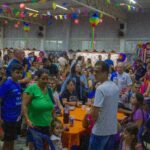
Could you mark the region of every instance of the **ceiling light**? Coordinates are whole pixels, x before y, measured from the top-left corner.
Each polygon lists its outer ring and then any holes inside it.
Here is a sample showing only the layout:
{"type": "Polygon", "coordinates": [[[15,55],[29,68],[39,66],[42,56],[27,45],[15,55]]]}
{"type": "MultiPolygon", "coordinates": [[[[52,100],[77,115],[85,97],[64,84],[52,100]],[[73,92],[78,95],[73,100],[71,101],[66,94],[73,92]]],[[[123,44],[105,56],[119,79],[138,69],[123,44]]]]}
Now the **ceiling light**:
{"type": "Polygon", "coordinates": [[[66,10],[69,10],[67,8],[60,5],[56,4],[56,7],[66,10]]]}
{"type": "Polygon", "coordinates": [[[40,11],[36,10],[26,7],[25,9],[28,10],[35,12],[39,13],[38,12],[40,11]]]}
{"type": "Polygon", "coordinates": [[[136,4],[136,1],[134,0],[130,0],[130,3],[136,4]]]}

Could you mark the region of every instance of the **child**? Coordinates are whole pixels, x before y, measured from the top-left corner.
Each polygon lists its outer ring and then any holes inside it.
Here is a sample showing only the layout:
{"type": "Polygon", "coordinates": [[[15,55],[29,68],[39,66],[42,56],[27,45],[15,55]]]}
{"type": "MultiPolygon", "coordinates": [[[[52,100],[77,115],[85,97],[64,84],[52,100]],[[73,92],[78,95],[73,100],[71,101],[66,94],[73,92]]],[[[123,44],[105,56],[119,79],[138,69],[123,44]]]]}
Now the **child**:
{"type": "Polygon", "coordinates": [[[11,150],[14,149],[14,140],[16,140],[17,136],[17,130],[18,124],[20,120],[21,116],[21,100],[22,102],[21,93],[21,87],[19,82],[18,82],[21,78],[23,69],[21,65],[17,64],[14,64],[11,69],[11,78],[8,79],[1,85],[0,90],[1,105],[1,116],[0,121],[2,118],[3,122],[3,127],[2,125],[4,132],[4,140],[3,149],[11,150]]]}
{"type": "Polygon", "coordinates": [[[137,126],[139,129],[140,129],[147,119],[147,113],[144,108],[144,98],[142,94],[138,93],[136,93],[136,94],[132,96],[131,100],[132,110],[131,120],[130,121],[134,122],[137,126]]]}
{"type": "Polygon", "coordinates": [[[62,150],[63,148],[62,144],[61,137],[63,130],[63,126],[60,120],[56,119],[52,121],[51,128],[52,133],[51,138],[52,141],[55,148],[55,150],[62,150]]]}
{"type": "Polygon", "coordinates": [[[55,108],[56,114],[61,114],[62,110],[63,112],[63,107],[60,101],[59,92],[59,85],[56,80],[51,80],[50,83],[50,87],[51,87],[53,91],[53,95],[55,103],[55,108]]]}
{"type": "Polygon", "coordinates": [[[138,129],[136,125],[132,123],[129,123],[124,130],[123,134],[122,135],[122,142],[121,142],[119,150],[143,150],[142,145],[138,143],[138,139],[137,137],[138,133],[138,129]]]}
{"type": "Polygon", "coordinates": [[[145,126],[145,127],[142,137],[142,143],[145,150],[149,150],[150,148],[150,118],[149,118],[146,123],[145,126]]]}

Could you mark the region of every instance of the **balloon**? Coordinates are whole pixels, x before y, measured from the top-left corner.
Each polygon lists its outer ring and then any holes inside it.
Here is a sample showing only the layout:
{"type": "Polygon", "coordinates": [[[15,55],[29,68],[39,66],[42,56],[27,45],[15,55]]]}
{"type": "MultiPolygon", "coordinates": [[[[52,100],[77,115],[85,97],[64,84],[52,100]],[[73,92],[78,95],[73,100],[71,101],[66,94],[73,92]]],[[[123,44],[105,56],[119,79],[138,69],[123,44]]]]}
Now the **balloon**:
{"type": "Polygon", "coordinates": [[[13,14],[16,15],[19,10],[16,8],[13,9],[13,14]]]}
{"type": "Polygon", "coordinates": [[[74,22],[74,24],[79,24],[79,19],[75,19],[74,22]]]}
{"type": "Polygon", "coordinates": [[[13,26],[17,29],[19,26],[20,25],[16,24],[13,26]]]}
{"type": "Polygon", "coordinates": [[[20,15],[21,18],[24,18],[25,16],[23,12],[21,12],[20,15]]]}
{"type": "Polygon", "coordinates": [[[92,16],[89,21],[90,21],[90,23],[92,27],[96,27],[100,22],[100,18],[98,17],[96,17],[92,16]]]}
{"type": "Polygon", "coordinates": [[[124,62],[126,59],[126,54],[122,53],[120,53],[119,56],[118,60],[121,62],[124,62]]]}
{"type": "Polygon", "coordinates": [[[52,6],[54,10],[58,7],[55,5],[57,5],[54,1],[52,5],[52,6]]]}
{"type": "Polygon", "coordinates": [[[77,19],[78,18],[78,14],[77,13],[73,13],[72,16],[73,19],[77,19]]]}
{"type": "Polygon", "coordinates": [[[26,6],[24,5],[26,4],[22,3],[20,5],[20,9],[23,10],[24,10],[26,6]]]}

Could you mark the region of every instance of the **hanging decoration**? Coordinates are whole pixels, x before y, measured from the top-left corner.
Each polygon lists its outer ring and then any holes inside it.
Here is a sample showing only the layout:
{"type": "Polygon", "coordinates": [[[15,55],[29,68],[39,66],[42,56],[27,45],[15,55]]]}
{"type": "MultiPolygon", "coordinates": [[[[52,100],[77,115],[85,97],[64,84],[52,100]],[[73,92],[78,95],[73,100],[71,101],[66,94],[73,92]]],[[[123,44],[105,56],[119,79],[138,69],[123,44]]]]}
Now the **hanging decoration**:
{"type": "Polygon", "coordinates": [[[23,29],[25,32],[29,32],[30,31],[30,27],[29,23],[25,22],[23,24],[23,29]]]}
{"type": "Polygon", "coordinates": [[[110,4],[111,3],[110,0],[106,0],[106,4],[110,4]]]}
{"type": "Polygon", "coordinates": [[[38,0],[31,0],[32,3],[34,3],[38,2],[38,0]]]}
{"type": "Polygon", "coordinates": [[[74,24],[79,24],[79,19],[75,19],[74,22],[74,24]]]}
{"type": "Polygon", "coordinates": [[[119,62],[125,62],[126,58],[127,58],[125,53],[120,53],[118,59],[119,62]]]}
{"type": "Polygon", "coordinates": [[[25,18],[25,16],[24,12],[21,12],[20,15],[21,18],[25,18]]]}
{"type": "Polygon", "coordinates": [[[24,10],[26,6],[24,5],[26,4],[22,3],[20,5],[20,9],[23,10],[24,10]]]}
{"type": "Polygon", "coordinates": [[[52,8],[55,10],[57,7],[57,5],[54,1],[52,4],[52,8]]]}
{"type": "Polygon", "coordinates": [[[96,45],[95,38],[95,27],[100,23],[100,19],[98,15],[96,13],[94,14],[90,17],[89,21],[92,27],[92,34],[91,47],[93,49],[95,49],[96,45]]]}

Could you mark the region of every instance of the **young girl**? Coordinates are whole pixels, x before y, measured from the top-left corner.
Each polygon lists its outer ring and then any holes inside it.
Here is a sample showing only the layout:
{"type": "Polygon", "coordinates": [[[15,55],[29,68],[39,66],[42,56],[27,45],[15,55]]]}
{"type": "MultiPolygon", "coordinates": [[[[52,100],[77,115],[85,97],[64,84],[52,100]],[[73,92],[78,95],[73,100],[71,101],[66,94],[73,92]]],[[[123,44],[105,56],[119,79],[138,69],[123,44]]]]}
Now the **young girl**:
{"type": "Polygon", "coordinates": [[[139,129],[143,126],[141,125],[144,125],[144,123],[147,119],[147,113],[144,108],[145,104],[144,106],[144,98],[142,94],[136,93],[136,94],[132,96],[131,100],[132,110],[131,120],[129,121],[132,121],[136,124],[139,129]]]}
{"type": "Polygon", "coordinates": [[[127,125],[123,133],[122,138],[122,142],[121,142],[119,150],[143,150],[142,145],[138,143],[138,139],[137,137],[138,133],[138,129],[136,125],[131,123],[127,124],[127,125]]]}
{"type": "Polygon", "coordinates": [[[52,121],[51,128],[52,133],[51,138],[53,144],[55,148],[55,150],[62,150],[63,148],[62,144],[61,137],[63,130],[63,126],[60,120],[56,119],[52,121]]]}

